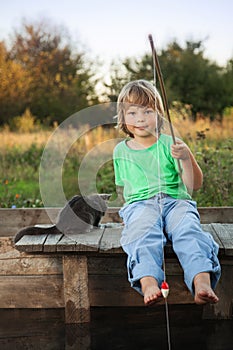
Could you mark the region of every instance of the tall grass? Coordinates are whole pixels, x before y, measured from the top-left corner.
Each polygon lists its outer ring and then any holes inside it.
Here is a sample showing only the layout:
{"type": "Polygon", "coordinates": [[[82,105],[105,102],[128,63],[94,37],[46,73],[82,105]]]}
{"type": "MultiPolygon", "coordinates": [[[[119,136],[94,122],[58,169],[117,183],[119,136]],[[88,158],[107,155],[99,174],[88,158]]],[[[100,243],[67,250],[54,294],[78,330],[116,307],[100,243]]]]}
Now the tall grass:
{"type": "MultiPolygon", "coordinates": [[[[228,116],[221,122],[212,122],[208,119],[199,119],[193,123],[189,118],[173,116],[174,127],[179,131],[179,135],[189,146],[195,155],[204,173],[204,181],[202,189],[192,195],[197,202],[199,206],[233,206],[232,174],[233,166],[232,150],[233,146],[232,136],[233,124],[233,116],[228,116]]],[[[34,207],[43,206],[40,193],[39,178],[39,167],[42,154],[47,141],[54,130],[25,133],[11,132],[7,129],[0,132],[1,141],[0,146],[0,207],[34,207]]],[[[99,192],[112,193],[116,198],[113,169],[111,155],[113,147],[119,137],[124,137],[113,127],[109,129],[99,127],[91,131],[84,133],[69,149],[63,167],[63,186],[67,199],[80,192],[80,184],[78,180],[78,173],[82,171],[82,179],[81,184],[88,191],[96,190],[99,192]],[[93,181],[89,181],[89,172],[93,172],[88,159],[96,160],[93,181]],[[88,166],[80,168],[84,163],[86,158],[88,166]]],[[[65,143],[69,141],[69,135],[64,130],[64,141],[60,143],[60,148],[66,147],[65,143]]],[[[78,131],[71,128],[70,135],[78,131]]]]}

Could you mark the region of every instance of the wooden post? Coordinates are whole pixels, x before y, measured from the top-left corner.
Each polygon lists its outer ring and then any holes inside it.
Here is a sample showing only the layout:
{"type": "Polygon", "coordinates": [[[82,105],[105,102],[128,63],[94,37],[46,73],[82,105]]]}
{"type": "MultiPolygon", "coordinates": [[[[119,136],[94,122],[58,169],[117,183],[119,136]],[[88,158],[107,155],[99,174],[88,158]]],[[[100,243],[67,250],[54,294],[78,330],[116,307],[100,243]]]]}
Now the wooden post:
{"type": "Polygon", "coordinates": [[[88,276],[87,257],[83,255],[63,255],[63,269],[64,291],[65,313],[65,321],[67,324],[78,323],[86,323],[90,322],[90,305],[88,291],[88,276]]]}

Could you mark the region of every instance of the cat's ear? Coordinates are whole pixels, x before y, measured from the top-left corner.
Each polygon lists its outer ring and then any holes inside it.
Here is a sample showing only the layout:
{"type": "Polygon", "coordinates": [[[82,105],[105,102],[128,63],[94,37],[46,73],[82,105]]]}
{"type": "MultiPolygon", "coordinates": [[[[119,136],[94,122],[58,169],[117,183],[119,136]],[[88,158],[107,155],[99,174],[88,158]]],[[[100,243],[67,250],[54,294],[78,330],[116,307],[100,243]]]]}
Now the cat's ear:
{"type": "Polygon", "coordinates": [[[101,193],[103,194],[99,194],[99,195],[102,199],[106,201],[109,200],[112,195],[113,194],[101,193]]]}

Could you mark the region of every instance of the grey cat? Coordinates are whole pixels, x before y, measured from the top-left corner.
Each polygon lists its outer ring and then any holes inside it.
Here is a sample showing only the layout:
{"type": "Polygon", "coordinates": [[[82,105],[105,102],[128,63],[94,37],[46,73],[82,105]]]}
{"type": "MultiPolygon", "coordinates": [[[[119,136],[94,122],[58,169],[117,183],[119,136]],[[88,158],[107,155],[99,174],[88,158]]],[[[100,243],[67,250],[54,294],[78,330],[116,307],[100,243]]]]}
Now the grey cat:
{"type": "Polygon", "coordinates": [[[107,205],[106,201],[110,198],[111,195],[105,194],[93,194],[95,195],[83,196],[77,195],[73,197],[69,201],[60,212],[58,216],[57,223],[52,226],[47,228],[31,226],[22,229],[15,235],[14,239],[14,243],[18,242],[24,235],[38,235],[43,233],[52,234],[56,234],[61,233],[70,235],[79,233],[83,233],[89,231],[94,227],[98,227],[101,219],[104,215],[107,209],[107,205]]]}

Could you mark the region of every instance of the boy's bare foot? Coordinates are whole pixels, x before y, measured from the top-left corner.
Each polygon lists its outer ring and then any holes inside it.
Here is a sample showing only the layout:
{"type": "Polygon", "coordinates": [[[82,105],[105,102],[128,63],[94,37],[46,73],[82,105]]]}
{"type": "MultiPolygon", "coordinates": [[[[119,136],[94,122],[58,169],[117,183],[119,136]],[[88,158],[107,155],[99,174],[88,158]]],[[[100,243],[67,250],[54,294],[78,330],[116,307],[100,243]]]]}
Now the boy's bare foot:
{"type": "Polygon", "coordinates": [[[219,299],[214,292],[211,287],[210,282],[210,274],[205,272],[196,275],[194,278],[195,295],[194,300],[197,304],[204,304],[209,303],[213,304],[218,302],[220,300],[219,299]]]}
{"type": "Polygon", "coordinates": [[[140,280],[142,291],[144,295],[144,303],[147,305],[151,304],[157,301],[159,297],[161,297],[162,294],[160,289],[159,289],[157,280],[153,277],[149,276],[147,276],[140,279],[140,280]]]}

